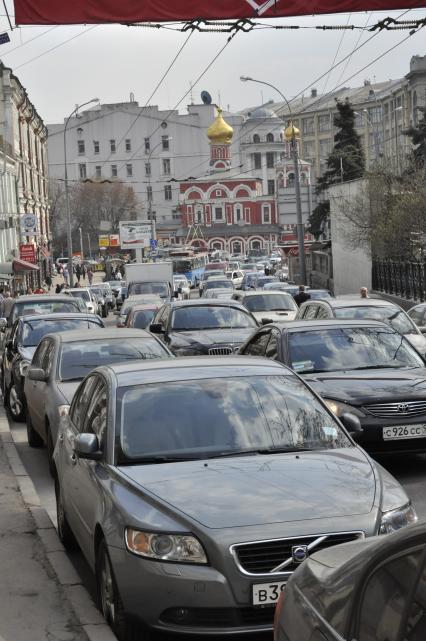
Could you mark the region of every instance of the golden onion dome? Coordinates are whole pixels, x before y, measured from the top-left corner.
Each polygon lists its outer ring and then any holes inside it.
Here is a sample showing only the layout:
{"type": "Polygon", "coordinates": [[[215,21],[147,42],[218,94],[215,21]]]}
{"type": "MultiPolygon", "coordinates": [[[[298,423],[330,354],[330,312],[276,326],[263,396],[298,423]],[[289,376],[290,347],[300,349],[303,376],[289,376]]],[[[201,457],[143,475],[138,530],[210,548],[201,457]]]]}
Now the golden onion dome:
{"type": "Polygon", "coordinates": [[[233,132],[233,128],[224,121],[222,114],[222,109],[218,108],[218,114],[216,118],[210,126],[207,131],[207,135],[209,139],[211,144],[229,144],[232,142],[233,132]]]}
{"type": "Polygon", "coordinates": [[[284,135],[287,141],[290,141],[294,139],[300,139],[300,130],[296,127],[290,121],[290,123],[284,132],[284,135]]]}

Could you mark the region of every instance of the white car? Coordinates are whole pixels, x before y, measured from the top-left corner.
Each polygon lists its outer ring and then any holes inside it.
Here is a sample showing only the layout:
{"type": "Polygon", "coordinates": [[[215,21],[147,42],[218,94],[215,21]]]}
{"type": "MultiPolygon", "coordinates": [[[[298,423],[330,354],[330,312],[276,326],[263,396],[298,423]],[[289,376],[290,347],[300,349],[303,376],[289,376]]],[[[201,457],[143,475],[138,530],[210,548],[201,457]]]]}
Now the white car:
{"type": "Polygon", "coordinates": [[[71,288],[65,289],[62,293],[69,295],[75,298],[79,298],[83,300],[89,313],[98,314],[98,302],[94,293],[88,288],[82,287],[77,288],[71,288]]]}
{"type": "Polygon", "coordinates": [[[244,272],[238,269],[239,270],[230,270],[225,272],[227,278],[230,279],[236,289],[240,289],[243,281],[244,276],[244,272]]]}
{"type": "Polygon", "coordinates": [[[266,319],[275,322],[284,322],[294,320],[298,311],[298,307],[291,295],[285,292],[269,290],[267,291],[253,290],[255,291],[243,291],[234,293],[233,298],[244,305],[260,323],[266,319]]]}
{"type": "Polygon", "coordinates": [[[173,275],[173,287],[174,291],[178,291],[179,287],[181,290],[181,299],[190,299],[190,284],[186,276],[182,275],[173,275]]]}

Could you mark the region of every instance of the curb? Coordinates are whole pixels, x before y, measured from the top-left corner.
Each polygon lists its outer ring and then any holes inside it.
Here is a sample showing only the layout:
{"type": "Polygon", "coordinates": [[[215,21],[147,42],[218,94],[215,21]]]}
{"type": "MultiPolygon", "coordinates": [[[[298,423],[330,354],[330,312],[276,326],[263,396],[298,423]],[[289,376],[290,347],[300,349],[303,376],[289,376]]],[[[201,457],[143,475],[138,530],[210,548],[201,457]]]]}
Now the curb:
{"type": "Polygon", "coordinates": [[[0,404],[0,440],[2,444],[12,471],[16,478],[17,484],[25,505],[34,519],[36,532],[55,577],[62,589],[64,595],[82,629],[85,633],[89,641],[117,641],[116,637],[99,612],[68,557],[64,548],[59,539],[55,528],[45,509],[41,506],[40,499],[32,481],[28,475],[15,446],[4,407],[0,404]]]}

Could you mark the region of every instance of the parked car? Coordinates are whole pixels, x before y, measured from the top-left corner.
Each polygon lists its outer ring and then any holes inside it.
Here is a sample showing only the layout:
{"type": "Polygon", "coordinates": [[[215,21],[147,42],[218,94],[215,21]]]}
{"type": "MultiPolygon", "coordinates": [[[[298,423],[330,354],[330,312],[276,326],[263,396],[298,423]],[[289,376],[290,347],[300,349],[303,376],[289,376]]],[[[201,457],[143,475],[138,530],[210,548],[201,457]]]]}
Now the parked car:
{"type": "Polygon", "coordinates": [[[63,293],[72,297],[82,299],[86,306],[87,312],[95,314],[98,313],[98,304],[93,291],[87,287],[79,287],[77,288],[68,288],[63,290],[63,293]]]}
{"type": "Polygon", "coordinates": [[[426,606],[426,571],[425,564],[426,542],[426,523],[422,522],[385,537],[375,537],[317,552],[303,561],[288,582],[277,606],[274,630],[276,641],[298,641],[305,639],[324,641],[342,641],[346,639],[355,639],[359,641],[423,641],[426,637],[426,620],[424,614],[426,606]]]}
{"type": "Polygon", "coordinates": [[[157,312],[150,327],[150,331],[158,335],[176,356],[217,355],[228,355],[237,351],[246,338],[254,332],[258,325],[255,319],[247,309],[236,301],[217,300],[202,300],[178,301],[166,304],[157,312]]]}
{"type": "Polygon", "coordinates": [[[161,306],[162,302],[157,303],[139,304],[134,305],[128,309],[124,326],[128,328],[148,329],[156,313],[161,306]]]}
{"type": "Polygon", "coordinates": [[[230,270],[225,272],[226,277],[231,280],[235,288],[236,289],[240,289],[244,278],[244,272],[238,269],[232,269],[230,270]]]}
{"type": "Polygon", "coordinates": [[[426,373],[425,362],[408,341],[389,325],[375,321],[343,321],[337,320],[297,321],[286,324],[273,323],[261,329],[242,346],[240,354],[266,356],[288,365],[306,380],[325,401],[337,417],[349,411],[360,419],[362,430],[356,436],[356,441],[368,450],[385,453],[402,451],[419,452],[426,451],[426,373]]]}
{"type": "Polygon", "coordinates": [[[335,318],[340,320],[347,319],[372,319],[386,322],[399,332],[405,336],[422,355],[426,355],[426,339],[416,325],[403,309],[389,301],[377,298],[364,298],[348,296],[342,296],[325,300],[307,301],[301,305],[296,319],[305,320],[335,318]]]}
{"type": "Polygon", "coordinates": [[[309,293],[311,301],[312,300],[325,299],[334,298],[333,294],[328,290],[326,289],[314,289],[308,288],[307,293],[309,293]]]}
{"type": "Polygon", "coordinates": [[[205,270],[201,279],[198,286],[199,296],[201,297],[206,283],[210,278],[218,276],[223,277],[224,277],[225,273],[226,272],[222,269],[213,269],[209,270],[205,270]]]}
{"type": "Polygon", "coordinates": [[[31,447],[38,447],[46,442],[49,465],[52,466],[53,449],[56,442],[60,417],[67,412],[75,391],[82,379],[93,369],[101,365],[117,362],[152,359],[169,358],[173,355],[157,338],[142,330],[131,330],[127,332],[106,328],[97,331],[93,330],[87,335],[82,335],[81,331],[72,331],[46,335],[39,344],[27,373],[24,389],[28,403],[27,422],[27,430],[28,442],[31,447]]]}
{"type": "Polygon", "coordinates": [[[179,292],[180,289],[180,295],[182,299],[190,299],[190,293],[191,287],[189,282],[185,275],[181,274],[176,274],[178,275],[173,275],[173,286],[174,292],[179,292]]]}
{"type": "Polygon", "coordinates": [[[407,314],[416,325],[422,334],[426,333],[426,303],[420,303],[422,304],[416,305],[408,310],[407,314]]]}
{"type": "Polygon", "coordinates": [[[245,306],[253,315],[259,323],[267,321],[293,321],[297,313],[298,308],[293,298],[290,294],[284,292],[271,290],[265,291],[244,291],[234,292],[233,298],[245,306]]]}
{"type": "MultiPolygon", "coordinates": [[[[76,539],[95,574],[101,609],[120,641],[131,638],[147,641],[152,628],[169,633],[190,633],[195,640],[213,634],[223,637],[271,630],[275,603],[283,586],[308,550],[330,548],[338,559],[340,544],[406,526],[417,518],[404,490],[394,478],[357,446],[336,418],[301,379],[278,362],[232,356],[228,359],[209,358],[116,364],[95,369],[79,386],[68,414],[63,418],[54,456],[59,537],[67,548],[76,539]]],[[[350,588],[342,596],[335,584],[330,589],[330,597],[348,599],[350,588]]]]}
{"type": "Polygon", "coordinates": [[[82,308],[81,304],[77,301],[66,295],[44,295],[29,295],[21,296],[15,301],[7,322],[7,327],[11,328],[18,317],[37,314],[47,314],[80,312],[82,308]]]}
{"type": "Polygon", "coordinates": [[[128,314],[132,307],[136,305],[145,304],[156,307],[157,309],[161,306],[163,302],[161,298],[157,296],[149,296],[144,294],[142,295],[134,295],[127,298],[123,303],[119,310],[114,312],[117,317],[117,327],[124,327],[125,325],[128,314]]]}
{"type": "Polygon", "coordinates": [[[203,289],[202,298],[209,298],[211,291],[214,291],[216,289],[234,291],[234,286],[231,280],[227,279],[224,275],[222,276],[218,276],[209,278],[206,282],[203,289]]]}
{"type": "Polygon", "coordinates": [[[49,314],[26,316],[17,319],[11,329],[10,337],[6,343],[1,365],[2,377],[2,389],[5,405],[10,410],[13,420],[18,421],[25,420],[27,405],[24,390],[25,377],[35,351],[40,341],[45,334],[76,329],[85,330],[98,329],[104,327],[102,320],[94,314],[70,313],[68,314],[49,314]]]}

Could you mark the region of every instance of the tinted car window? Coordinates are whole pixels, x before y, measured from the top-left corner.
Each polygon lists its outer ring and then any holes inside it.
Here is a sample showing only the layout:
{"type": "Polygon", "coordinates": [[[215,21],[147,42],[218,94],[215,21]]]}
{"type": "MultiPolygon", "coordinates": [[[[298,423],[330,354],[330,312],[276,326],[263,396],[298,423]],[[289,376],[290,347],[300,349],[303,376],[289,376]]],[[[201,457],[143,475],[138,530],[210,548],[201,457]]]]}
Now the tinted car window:
{"type": "Polygon", "coordinates": [[[75,298],[80,298],[87,302],[91,302],[91,298],[89,292],[86,290],[72,290],[74,291],[70,291],[66,294],[70,295],[75,298]]]}
{"type": "Polygon", "coordinates": [[[420,326],[424,326],[425,324],[425,317],[426,307],[421,306],[423,307],[418,307],[408,311],[408,314],[413,321],[418,325],[420,326]]]}
{"type": "Polygon", "coordinates": [[[417,353],[403,337],[389,328],[374,328],[363,327],[359,328],[338,328],[318,330],[306,332],[290,332],[288,338],[291,366],[296,372],[333,371],[377,368],[424,367],[423,361],[417,353]]]}
{"type": "Polygon", "coordinates": [[[247,309],[252,312],[265,311],[290,310],[295,311],[297,310],[297,306],[292,297],[283,293],[271,294],[273,293],[264,293],[259,295],[247,296],[244,299],[244,304],[247,309]]]}
{"type": "Polygon", "coordinates": [[[418,564],[422,554],[418,552],[404,555],[382,565],[369,579],[362,598],[359,619],[359,629],[357,637],[358,641],[397,641],[399,637],[399,630],[409,594],[414,586],[418,569],[418,564]]]}
{"type": "Polygon", "coordinates": [[[318,306],[316,305],[307,305],[304,310],[303,313],[303,318],[306,319],[313,319],[315,318],[317,314],[318,306]]]}
{"type": "Polygon", "coordinates": [[[199,306],[187,307],[174,310],[172,317],[172,322],[171,326],[173,330],[198,330],[202,329],[235,328],[257,327],[255,321],[246,313],[238,309],[230,307],[212,306],[199,306]]]}
{"type": "Polygon", "coordinates": [[[279,335],[276,331],[272,331],[269,342],[268,343],[265,354],[266,357],[276,360],[278,359],[278,343],[280,339],[279,335]]]}
{"type": "Polygon", "coordinates": [[[153,338],[135,338],[127,339],[123,336],[114,340],[97,340],[78,343],[63,343],[60,361],[59,378],[64,381],[84,378],[88,372],[97,367],[102,365],[131,360],[164,358],[168,356],[162,344],[153,338]]]}
{"type": "Polygon", "coordinates": [[[418,583],[414,597],[409,607],[407,625],[403,637],[403,641],[424,641],[426,638],[426,571],[424,566],[418,583]]]}
{"type": "Polygon", "coordinates": [[[312,394],[296,377],[285,375],[197,380],[138,386],[119,389],[119,397],[121,432],[121,448],[124,459],[130,460],[155,455],[183,455],[194,458],[256,449],[327,449],[351,446],[350,441],[333,419],[312,394]]]}
{"type": "Polygon", "coordinates": [[[128,295],[144,295],[148,294],[157,295],[161,297],[167,297],[169,294],[167,283],[152,283],[147,282],[143,283],[130,283],[128,287],[128,295]]]}
{"type": "Polygon", "coordinates": [[[397,331],[403,334],[419,333],[412,321],[402,310],[395,306],[391,306],[376,307],[371,305],[361,306],[357,307],[335,308],[335,317],[339,319],[371,319],[386,322],[392,326],[397,331]]]}
{"type": "Polygon", "coordinates": [[[143,310],[135,312],[132,317],[130,322],[131,326],[135,328],[144,329],[148,327],[152,321],[156,310],[143,310]]]}
{"type": "Polygon", "coordinates": [[[84,432],[84,421],[87,415],[88,405],[92,397],[94,388],[97,382],[97,378],[95,376],[91,376],[80,386],[74,398],[70,411],[70,417],[73,424],[78,431],[84,432]]]}
{"type": "Polygon", "coordinates": [[[24,322],[22,334],[22,343],[24,347],[36,346],[46,334],[77,329],[98,329],[103,326],[95,319],[89,320],[83,318],[83,319],[51,320],[45,320],[43,319],[24,322]]]}
{"type": "Polygon", "coordinates": [[[63,313],[70,313],[80,312],[80,308],[77,302],[72,300],[68,301],[37,301],[37,296],[34,296],[34,301],[16,302],[13,308],[13,321],[22,316],[40,314],[63,313]]]}
{"type": "Polygon", "coordinates": [[[215,280],[209,279],[206,283],[205,287],[206,291],[208,289],[222,288],[233,289],[233,285],[231,281],[227,280],[215,280]]]}
{"type": "Polygon", "coordinates": [[[270,333],[268,330],[257,335],[250,342],[244,352],[246,354],[254,356],[264,356],[265,354],[266,347],[268,343],[270,333]]]}

